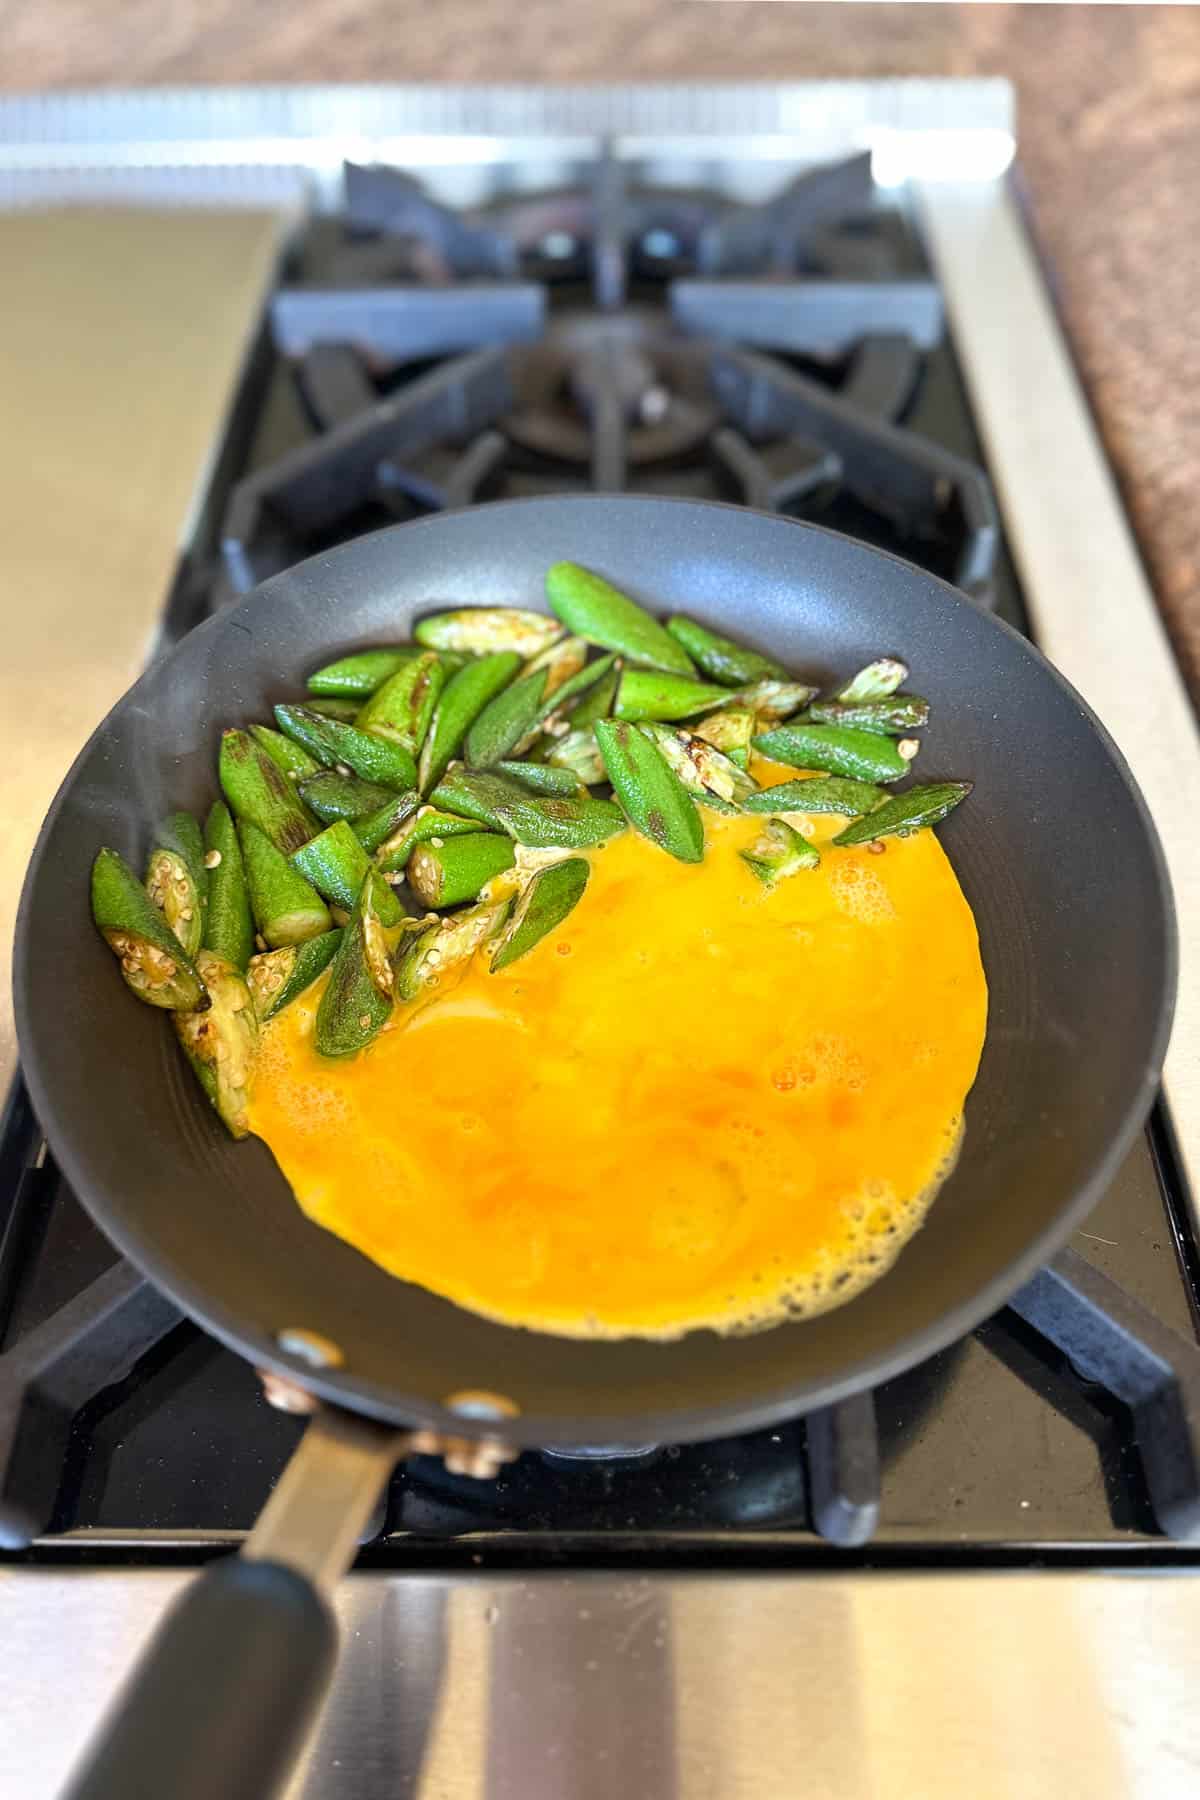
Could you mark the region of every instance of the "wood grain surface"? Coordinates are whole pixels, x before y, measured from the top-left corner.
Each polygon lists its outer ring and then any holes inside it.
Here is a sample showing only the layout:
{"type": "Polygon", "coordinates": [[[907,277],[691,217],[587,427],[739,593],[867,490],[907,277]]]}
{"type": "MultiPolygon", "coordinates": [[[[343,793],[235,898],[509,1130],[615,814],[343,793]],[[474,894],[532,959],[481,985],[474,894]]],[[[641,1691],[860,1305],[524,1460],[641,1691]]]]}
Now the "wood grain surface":
{"type": "Polygon", "coordinates": [[[0,0],[0,89],[177,83],[429,80],[460,82],[799,78],[987,73],[1009,75],[1019,92],[1019,168],[1036,235],[1181,659],[1195,690],[1200,691],[1200,348],[1200,11],[1196,7],[764,4],[746,0],[459,0],[445,6],[406,0],[64,0],[0,0]]]}

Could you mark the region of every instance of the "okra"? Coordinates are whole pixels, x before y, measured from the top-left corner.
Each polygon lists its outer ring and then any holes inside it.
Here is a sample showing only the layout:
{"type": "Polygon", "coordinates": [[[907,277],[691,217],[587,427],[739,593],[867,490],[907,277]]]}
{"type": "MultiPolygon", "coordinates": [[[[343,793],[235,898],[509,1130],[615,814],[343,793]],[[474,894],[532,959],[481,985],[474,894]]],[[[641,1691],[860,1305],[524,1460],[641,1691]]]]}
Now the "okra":
{"type": "Polygon", "coordinates": [[[729,700],[729,690],[690,678],[640,669],[629,669],[621,677],[614,710],[616,718],[633,721],[647,720],[674,721],[720,706],[729,700]]]}
{"type": "Polygon", "coordinates": [[[587,795],[564,796],[538,795],[509,778],[489,772],[451,769],[431,795],[435,805],[501,830],[525,846],[583,849],[597,846],[623,829],[624,821],[619,807],[587,795]]]}
{"type": "Polygon", "coordinates": [[[404,665],[365,702],[354,723],[358,730],[400,745],[415,758],[421,749],[446,678],[446,672],[436,652],[425,651],[404,665]]]}
{"type": "Polygon", "coordinates": [[[407,867],[407,881],[412,893],[424,907],[438,909],[477,899],[488,882],[514,865],[515,853],[510,839],[492,832],[476,832],[471,834],[429,840],[413,848],[407,867]]]}
{"type": "Polygon", "coordinates": [[[322,717],[344,724],[353,724],[361,711],[362,701],[358,699],[333,697],[325,698],[312,697],[307,703],[310,711],[322,717]]]}
{"type": "Polygon", "coordinates": [[[282,730],[304,746],[325,767],[343,766],[364,779],[395,790],[411,790],[416,784],[416,764],[412,753],[398,742],[319,715],[310,708],[294,705],[280,705],[275,707],[275,716],[282,730]]]}
{"type": "Polygon", "coordinates": [[[972,790],[971,782],[945,782],[913,787],[902,794],[890,797],[880,807],[846,827],[832,842],[839,846],[859,845],[889,835],[905,835],[916,830],[935,825],[947,816],[972,790]]]}
{"type": "Polygon", "coordinates": [[[371,868],[362,882],[354,908],[330,966],[328,982],[318,1007],[314,1037],[317,1052],[330,1058],[356,1054],[369,1043],[387,1021],[392,1011],[393,976],[379,909],[386,899],[394,902],[394,897],[378,872],[371,868]]]}
{"type": "Polygon", "coordinates": [[[643,721],[637,727],[660,752],[664,759],[691,792],[715,797],[726,803],[739,802],[757,791],[753,780],[726,756],[709,743],[690,732],[653,721],[643,721]]]}
{"type": "Polygon", "coordinates": [[[764,679],[787,680],[787,670],[770,658],[706,628],[687,617],[677,615],[667,620],[666,629],[683,647],[695,665],[704,675],[727,686],[738,686],[764,679]]]}
{"type": "Polygon", "coordinates": [[[797,768],[823,771],[868,782],[886,784],[900,780],[906,773],[918,747],[914,739],[902,739],[897,743],[870,732],[834,726],[791,723],[756,737],[753,741],[756,751],[775,760],[797,768]]]}
{"type": "Polygon", "coordinates": [[[260,1023],[264,1023],[284,1009],[316,980],[332,959],[342,938],[342,929],[333,929],[299,944],[288,945],[253,956],[249,962],[246,979],[260,1023]]]}
{"type": "Polygon", "coordinates": [[[710,713],[690,727],[694,734],[724,753],[741,769],[748,770],[750,747],[756,728],[754,711],[748,707],[739,705],[724,707],[710,713]]]}
{"type": "Polygon", "coordinates": [[[598,658],[590,667],[593,671],[602,670],[593,684],[589,684],[582,698],[572,704],[568,710],[564,708],[562,695],[555,710],[555,718],[565,711],[565,721],[574,732],[591,726],[599,719],[611,716],[623,666],[616,655],[598,658]]]}
{"type": "Polygon", "coordinates": [[[900,736],[923,727],[928,723],[929,703],[922,698],[899,694],[889,699],[860,702],[814,701],[807,710],[802,721],[848,726],[891,736],[900,736]]]}
{"type": "Polygon", "coordinates": [[[320,895],[291,861],[280,853],[262,831],[244,821],[238,828],[252,912],[258,933],[269,948],[299,943],[327,932],[332,923],[328,909],[320,895]]]}
{"type": "Polygon", "coordinates": [[[581,898],[589,877],[589,866],[583,858],[569,858],[539,870],[527,881],[497,937],[490,961],[490,972],[498,973],[529,952],[567,917],[581,898]]]}
{"type": "Polygon", "coordinates": [[[704,847],[703,825],[692,796],[649,738],[626,721],[600,721],[593,727],[597,743],[617,799],[635,829],[679,860],[695,864],[702,860],[704,847]]]}
{"type": "Polygon", "coordinates": [[[94,860],[91,879],[91,899],[94,921],[120,963],[123,979],[136,996],[149,1004],[179,1012],[202,1008],[209,1003],[202,977],[195,964],[131,868],[117,852],[103,847],[94,860]]]}
{"type": "Polygon", "coordinates": [[[484,901],[439,921],[414,922],[405,927],[393,961],[396,996],[410,1002],[428,994],[450,975],[462,973],[477,949],[492,938],[502,928],[512,909],[514,897],[506,895],[498,899],[484,901]]]}
{"type": "Polygon", "coordinates": [[[572,562],[560,561],[546,572],[546,594],[552,610],[569,630],[601,648],[617,652],[633,662],[685,676],[694,676],[694,668],[684,648],[643,608],[598,575],[572,562]]]}
{"type": "Polygon", "coordinates": [[[309,676],[306,684],[309,694],[326,697],[358,698],[360,702],[369,697],[403,666],[420,654],[416,647],[407,645],[378,647],[356,652],[324,665],[309,676]]]}
{"type": "Polygon", "coordinates": [[[573,729],[561,738],[556,740],[548,753],[548,762],[550,766],[564,770],[588,786],[606,781],[607,775],[596,741],[593,728],[589,726],[579,729],[573,729]]]}
{"type": "Polygon", "coordinates": [[[580,636],[567,636],[558,639],[528,662],[522,672],[527,675],[535,673],[544,668],[548,674],[543,698],[547,701],[582,671],[587,663],[588,643],[580,636]]]}
{"type": "Polygon", "coordinates": [[[199,951],[199,966],[211,1004],[203,1010],[175,1014],[173,1023],[184,1053],[221,1119],[235,1139],[246,1136],[249,1129],[247,1113],[248,1089],[258,1042],[258,1018],[245,976],[232,964],[206,950],[199,951]]]}
{"type": "Polygon", "coordinates": [[[750,814],[796,812],[827,814],[832,813],[853,817],[868,813],[885,799],[885,790],[874,784],[836,776],[784,782],[756,792],[742,801],[742,810],[750,814]]]}
{"type": "Polygon", "coordinates": [[[549,672],[543,668],[520,678],[502,691],[485,706],[466,733],[465,758],[473,767],[483,767],[507,757],[537,723],[549,672]]]}
{"type": "MultiPolygon", "coordinates": [[[[616,663],[616,656],[610,653],[582,666],[559,686],[551,691],[549,684],[540,704],[534,723],[514,747],[514,754],[520,755],[534,743],[542,731],[553,737],[566,728],[566,716],[598,686],[603,685],[616,663]]],[[[569,639],[569,643],[580,644],[581,639],[569,639]]]]}
{"type": "Polygon", "coordinates": [[[285,856],[314,836],[318,824],[300,801],[293,785],[274,762],[245,731],[227,730],[222,735],[219,758],[219,780],[226,797],[238,820],[256,825],[285,856]]]}
{"type": "Polygon", "coordinates": [[[578,792],[580,780],[568,767],[521,761],[503,761],[495,764],[495,771],[521,783],[534,792],[557,795],[572,795],[578,792]]]}
{"type": "Polygon", "coordinates": [[[377,846],[376,864],[382,873],[392,873],[404,870],[416,846],[436,838],[444,838],[478,833],[481,821],[441,811],[430,805],[411,812],[398,828],[377,846]]]}
{"type": "Polygon", "coordinates": [[[357,819],[382,807],[394,804],[396,796],[391,790],[353,775],[343,775],[334,770],[320,770],[299,784],[298,791],[303,802],[324,825],[340,819],[357,819]]]}
{"type": "Polygon", "coordinates": [[[771,888],[780,880],[799,872],[817,867],[820,861],[819,852],[793,827],[784,820],[771,817],[753,846],[738,853],[764,885],[771,888]]]}
{"type": "Polygon", "coordinates": [[[795,682],[767,679],[752,684],[728,696],[728,699],[751,709],[759,726],[771,725],[788,718],[808,706],[818,691],[813,685],[795,682]]]}
{"type": "Polygon", "coordinates": [[[303,747],[283,734],[261,724],[255,724],[250,727],[250,733],[256,743],[272,760],[289,781],[297,783],[319,771],[320,766],[303,747]]]}
{"type": "Polygon", "coordinates": [[[480,655],[504,651],[514,652],[524,659],[536,656],[562,634],[562,628],[554,619],[542,613],[505,607],[480,607],[454,610],[428,616],[417,624],[413,633],[419,644],[438,650],[480,655]]]}
{"type": "Polygon", "coordinates": [[[835,701],[846,704],[868,703],[888,698],[900,688],[910,673],[906,664],[897,658],[885,657],[876,660],[864,667],[833,696],[835,701]]]}
{"type": "Polygon", "coordinates": [[[240,844],[232,817],[227,807],[220,800],[211,807],[205,826],[205,862],[209,872],[209,896],[204,935],[204,948],[239,970],[245,969],[254,947],[254,928],[240,844]]]}
{"type": "Polygon", "coordinates": [[[441,777],[449,763],[460,751],[468,731],[487,706],[508,687],[521,666],[521,658],[514,651],[500,651],[469,662],[448,681],[440,697],[432,723],[421,750],[418,781],[422,792],[427,792],[441,777]]]}
{"type": "Polygon", "coordinates": [[[352,828],[356,837],[368,855],[372,855],[418,810],[419,798],[415,791],[404,794],[394,794],[389,801],[376,810],[352,821],[352,828]]]}
{"type": "MultiPolygon", "coordinates": [[[[292,860],[293,868],[333,905],[348,910],[354,907],[371,864],[365,850],[347,821],[339,820],[329,826],[300,850],[292,860]]],[[[384,926],[396,925],[402,916],[402,910],[391,889],[384,883],[384,892],[377,898],[376,909],[384,926]]]]}
{"type": "Polygon", "coordinates": [[[196,820],[185,811],[170,815],[160,829],[147,866],[145,885],[148,896],[159,909],[187,954],[194,958],[203,941],[204,917],[208,892],[208,873],[204,863],[204,849],[202,833],[196,820]]]}

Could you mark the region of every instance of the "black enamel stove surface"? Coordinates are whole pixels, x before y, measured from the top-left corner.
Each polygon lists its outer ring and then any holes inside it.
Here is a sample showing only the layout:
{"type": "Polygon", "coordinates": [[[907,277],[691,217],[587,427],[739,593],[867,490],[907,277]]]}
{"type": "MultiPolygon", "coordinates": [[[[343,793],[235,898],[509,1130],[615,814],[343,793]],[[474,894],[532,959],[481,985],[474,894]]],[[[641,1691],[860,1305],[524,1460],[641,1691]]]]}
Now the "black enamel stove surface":
{"type": "MultiPolygon", "coordinates": [[[[166,608],[165,640],[299,557],[385,523],[497,496],[600,489],[710,496],[775,509],[848,530],[946,575],[1020,627],[1024,616],[935,283],[905,211],[879,205],[864,158],[802,177],[766,206],[732,205],[718,193],[652,191],[601,151],[584,184],[455,215],[398,172],[348,169],[344,217],[314,221],[288,255],[215,472],[199,531],[166,608]]],[[[1068,1253],[974,1335],[874,1393],[780,1429],[700,1446],[598,1446],[595,1457],[527,1454],[488,1484],[458,1479],[424,1458],[397,1474],[373,1527],[368,1562],[682,1560],[703,1567],[739,1559],[808,1560],[854,1552],[880,1561],[1180,1558],[1200,1532],[1200,1354],[1195,1337],[1197,1255],[1164,1130],[1155,1120],[1068,1253]]],[[[248,1528],[298,1436],[298,1423],[266,1405],[252,1370],[184,1321],[111,1252],[60,1175],[17,1091],[0,1145],[0,1541],[37,1561],[194,1555],[248,1528]]]]}

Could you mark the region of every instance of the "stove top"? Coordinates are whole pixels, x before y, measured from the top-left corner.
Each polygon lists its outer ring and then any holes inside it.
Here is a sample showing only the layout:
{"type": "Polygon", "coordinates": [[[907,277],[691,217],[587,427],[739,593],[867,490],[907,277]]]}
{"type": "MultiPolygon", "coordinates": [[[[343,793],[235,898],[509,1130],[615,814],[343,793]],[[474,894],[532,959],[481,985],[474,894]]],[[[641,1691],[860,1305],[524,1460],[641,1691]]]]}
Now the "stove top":
{"type": "MultiPolygon", "coordinates": [[[[287,250],[163,619],[163,644],[293,561],[379,525],[498,497],[587,489],[702,495],[776,510],[856,534],[948,577],[1021,630],[1030,626],[938,284],[904,194],[882,192],[866,155],[805,169],[751,199],[714,164],[702,180],[648,181],[644,166],[599,141],[567,181],[505,185],[456,207],[434,184],[396,167],[347,163],[338,209],[308,217],[287,250]]],[[[699,1566],[855,1556],[923,1566],[953,1560],[1173,1560],[1200,1534],[1200,1259],[1165,1117],[1157,1113],[1071,1250],[972,1336],[879,1390],[780,1429],[698,1446],[597,1446],[595,1455],[527,1454],[491,1482],[471,1482],[419,1458],[398,1473],[367,1535],[366,1565],[510,1560],[537,1565],[668,1559],[699,1566]]],[[[192,1556],[244,1534],[296,1441],[299,1423],[267,1405],[253,1371],[189,1324],[120,1260],[92,1226],[43,1144],[18,1086],[0,1143],[0,1534],[30,1562],[192,1556]]]]}

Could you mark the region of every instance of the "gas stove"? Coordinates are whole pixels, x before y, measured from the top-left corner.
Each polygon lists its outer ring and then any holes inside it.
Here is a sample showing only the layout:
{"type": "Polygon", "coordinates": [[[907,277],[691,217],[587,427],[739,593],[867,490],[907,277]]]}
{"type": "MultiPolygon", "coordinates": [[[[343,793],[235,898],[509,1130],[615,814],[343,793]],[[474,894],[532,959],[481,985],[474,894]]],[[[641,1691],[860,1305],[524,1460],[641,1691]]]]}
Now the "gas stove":
{"type": "MultiPolygon", "coordinates": [[[[0,147],[0,196],[270,203],[287,211],[285,245],[194,509],[158,633],[159,649],[292,562],[381,525],[496,498],[592,489],[718,498],[821,522],[915,560],[1038,639],[1100,706],[1154,797],[1128,705],[1119,719],[1103,705],[1105,607],[1143,679],[1138,707],[1172,732],[1181,698],[1118,510],[1002,178],[1012,146],[1006,91],[996,84],[901,84],[842,90],[655,90],[442,99],[381,90],[285,101],[251,92],[155,113],[156,96],[125,97],[122,149],[86,138],[69,101],[44,103],[69,157],[47,153],[47,127],[0,147]],[[1041,515],[1064,478],[1087,501],[1089,551],[1070,566],[1070,529],[1051,541],[1041,515]],[[1094,554],[1105,559],[1099,588],[1081,592],[1094,554]],[[1029,439],[1026,401],[1054,442],[1029,439]]],[[[568,1585],[540,1598],[583,1682],[615,1652],[591,1621],[612,1612],[623,1668],[643,1592],[670,1615],[676,1581],[809,1578],[938,1577],[975,1570],[1191,1570],[1200,1564],[1200,1259],[1192,1194],[1200,1120],[1190,1061],[1175,1055],[1168,1095],[1074,1245],[975,1334],[885,1386],[783,1428],[703,1445],[624,1445],[567,1455],[547,1445],[481,1483],[419,1457],[399,1471],[368,1530],[345,1614],[381,1643],[387,1606],[458,1606],[483,1593],[496,1616],[538,1580],[568,1585]]],[[[105,1244],[44,1145],[17,1078],[0,1142],[0,1536],[12,1554],[0,1579],[32,1632],[45,1595],[86,1639],[101,1588],[126,1628],[147,1606],[145,1582],[242,1540],[296,1442],[299,1423],[269,1406],[252,1370],[188,1323],[105,1244]]],[[[346,1752],[341,1683],[296,1795],[372,1794],[359,1751],[346,1752]]],[[[720,1791],[647,1772],[655,1740],[630,1776],[646,1795],[720,1791]]],[[[4,1793],[39,1794],[54,1758],[42,1743],[4,1793]]],[[[84,1647],[95,1711],[109,1670],[84,1647]]],[[[425,1749],[438,1684],[416,1699],[425,1749]]],[[[1200,896],[1172,860],[1181,912],[1200,896]]],[[[685,1702],[664,1674],[680,1729],[685,1702]]]]}

